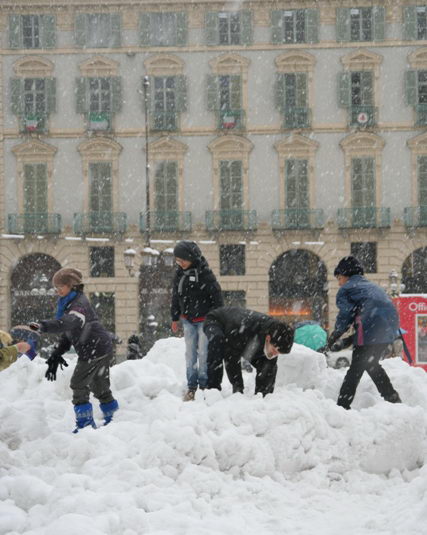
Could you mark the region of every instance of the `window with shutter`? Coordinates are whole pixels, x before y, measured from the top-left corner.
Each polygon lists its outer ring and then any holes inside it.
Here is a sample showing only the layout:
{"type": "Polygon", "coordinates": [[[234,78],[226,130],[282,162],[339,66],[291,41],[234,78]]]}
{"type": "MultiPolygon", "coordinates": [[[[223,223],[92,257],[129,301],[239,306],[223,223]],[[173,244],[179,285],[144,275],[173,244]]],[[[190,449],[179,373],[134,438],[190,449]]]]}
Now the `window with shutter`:
{"type": "Polygon", "coordinates": [[[241,32],[240,15],[239,13],[223,12],[218,12],[218,44],[223,45],[236,45],[241,44],[241,32]]]}
{"type": "Polygon", "coordinates": [[[153,78],[152,115],[152,124],[151,126],[153,130],[174,131],[177,129],[177,101],[176,96],[177,85],[175,76],[157,76],[153,78]]]}
{"type": "Polygon", "coordinates": [[[145,45],[158,46],[182,46],[186,44],[187,22],[185,13],[167,12],[154,12],[142,14],[141,22],[142,40],[145,45]],[[149,27],[146,26],[149,20],[149,27]]]}
{"type": "Polygon", "coordinates": [[[354,71],[350,73],[351,87],[351,109],[349,110],[350,116],[350,124],[362,127],[373,126],[376,122],[376,108],[374,107],[373,80],[373,73],[370,71],[354,71]]]}
{"type": "Polygon", "coordinates": [[[38,15],[22,15],[22,29],[23,47],[30,49],[36,49],[41,47],[40,32],[40,21],[38,15]]]}
{"type": "Polygon", "coordinates": [[[218,113],[219,125],[220,129],[228,129],[243,128],[243,111],[241,108],[241,79],[240,75],[220,75],[217,80],[218,84],[218,104],[219,108],[218,113]]]}
{"type": "Polygon", "coordinates": [[[225,210],[242,209],[243,205],[243,194],[242,171],[242,162],[238,160],[227,161],[220,161],[220,180],[221,190],[220,194],[221,202],[221,210],[225,210]]]}
{"type": "Polygon", "coordinates": [[[107,212],[111,213],[112,209],[112,167],[110,162],[96,162],[89,164],[90,184],[90,210],[93,212],[107,212]]]}
{"type": "Polygon", "coordinates": [[[177,211],[178,207],[178,201],[177,196],[178,192],[177,181],[177,168],[178,170],[177,162],[173,161],[162,161],[157,166],[155,174],[155,203],[156,211],[166,212],[169,211],[177,211]]]}
{"type": "Polygon", "coordinates": [[[51,15],[9,15],[9,38],[11,48],[42,49],[54,48],[56,44],[56,21],[55,16],[51,15]]]}
{"type": "Polygon", "coordinates": [[[418,201],[420,206],[427,207],[427,156],[419,156],[418,159],[418,201]]]}
{"type": "Polygon", "coordinates": [[[285,169],[285,203],[286,207],[285,214],[285,222],[286,228],[302,228],[308,226],[310,222],[309,207],[308,163],[308,160],[287,159],[285,169]]]}
{"type": "Polygon", "coordinates": [[[310,124],[309,110],[307,106],[307,73],[285,73],[283,80],[283,90],[284,106],[283,111],[285,119],[284,124],[285,128],[301,128],[308,127],[310,124]]]}
{"type": "Polygon", "coordinates": [[[374,173],[375,163],[373,158],[352,158],[352,204],[353,208],[371,208],[375,207],[375,171],[374,173]]]}
{"type": "Polygon", "coordinates": [[[27,132],[40,132],[45,130],[46,124],[46,120],[50,110],[48,106],[52,105],[52,96],[51,94],[48,102],[48,97],[52,89],[52,84],[47,80],[43,78],[25,78],[22,82],[22,97],[23,101],[22,106],[23,114],[21,118],[23,130],[27,132]]]}
{"type": "Polygon", "coordinates": [[[416,15],[416,39],[423,40],[427,39],[427,10],[426,6],[417,6],[415,11],[416,15]]]}
{"type": "Polygon", "coordinates": [[[24,210],[26,214],[46,214],[48,210],[47,193],[47,168],[46,164],[43,163],[39,164],[24,164],[24,210]]]}
{"type": "Polygon", "coordinates": [[[112,102],[113,98],[112,85],[112,81],[110,77],[101,77],[99,78],[91,77],[87,79],[86,88],[88,92],[87,98],[88,106],[88,129],[94,131],[103,131],[111,129],[112,123],[112,115],[113,109],[112,102]]]}
{"type": "Polygon", "coordinates": [[[87,13],[83,15],[83,19],[76,20],[76,24],[83,24],[85,28],[81,30],[84,34],[84,42],[78,44],[81,46],[91,48],[111,48],[120,46],[120,14],[100,13],[87,13]]]}

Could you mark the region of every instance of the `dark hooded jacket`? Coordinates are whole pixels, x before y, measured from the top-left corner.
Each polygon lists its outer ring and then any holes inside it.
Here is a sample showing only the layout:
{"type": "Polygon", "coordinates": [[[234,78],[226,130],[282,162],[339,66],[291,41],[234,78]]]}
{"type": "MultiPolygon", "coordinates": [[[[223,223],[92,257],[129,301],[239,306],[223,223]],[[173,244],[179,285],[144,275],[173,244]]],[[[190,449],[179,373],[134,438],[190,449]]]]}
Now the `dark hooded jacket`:
{"type": "MultiPolygon", "coordinates": [[[[263,354],[265,342],[265,339],[271,328],[276,322],[271,316],[251,310],[235,307],[222,307],[209,313],[206,319],[204,329],[209,338],[209,324],[213,322],[219,324],[225,336],[226,348],[230,355],[239,356],[243,356],[246,360],[250,361],[253,356],[263,354]]],[[[287,353],[291,350],[293,342],[294,334],[293,328],[287,325],[286,339],[282,340],[281,344],[283,352],[287,353]]]]}
{"type": "Polygon", "coordinates": [[[180,267],[177,267],[173,283],[171,311],[172,321],[178,321],[181,317],[192,322],[199,322],[204,320],[208,312],[223,305],[223,300],[220,286],[196,243],[189,241],[184,241],[179,244],[182,253],[182,257],[191,261],[192,263],[189,269],[184,270],[180,267]]]}
{"type": "Polygon", "coordinates": [[[63,334],[55,345],[54,354],[61,355],[68,351],[73,345],[79,358],[86,361],[97,358],[112,352],[113,350],[111,335],[100,322],[95,312],[88,299],[82,292],[78,291],[76,297],[67,304],[63,316],[59,319],[40,321],[41,331],[51,333],[58,333],[63,334]]]}

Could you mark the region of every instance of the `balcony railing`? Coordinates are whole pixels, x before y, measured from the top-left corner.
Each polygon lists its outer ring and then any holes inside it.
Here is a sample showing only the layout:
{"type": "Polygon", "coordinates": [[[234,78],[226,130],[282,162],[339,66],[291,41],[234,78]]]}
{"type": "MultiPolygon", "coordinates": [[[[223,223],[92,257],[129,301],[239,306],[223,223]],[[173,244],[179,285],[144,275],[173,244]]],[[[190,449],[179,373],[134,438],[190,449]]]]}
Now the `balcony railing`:
{"type": "Polygon", "coordinates": [[[61,233],[61,215],[56,213],[27,213],[25,214],[8,214],[8,232],[11,234],[48,234],[53,235],[61,233]]]}
{"type": "Polygon", "coordinates": [[[126,232],[127,228],[127,214],[123,212],[88,212],[86,213],[78,213],[74,214],[74,233],[79,235],[90,234],[122,234],[126,232]]]}
{"type": "Polygon", "coordinates": [[[366,207],[354,207],[352,208],[342,208],[337,210],[337,223],[339,228],[386,228],[390,227],[391,220],[390,213],[390,208],[366,207]]]}
{"type": "Polygon", "coordinates": [[[404,222],[406,227],[411,228],[423,227],[427,227],[427,206],[417,206],[415,207],[406,207],[404,210],[404,222]]]}
{"type": "Polygon", "coordinates": [[[93,132],[94,131],[110,131],[112,128],[112,112],[89,112],[87,118],[88,130],[93,132]]]}
{"type": "Polygon", "coordinates": [[[416,111],[416,126],[423,126],[427,125],[427,103],[423,103],[425,104],[420,104],[416,105],[415,109],[416,111]]]}
{"type": "Polygon", "coordinates": [[[283,124],[285,129],[298,128],[309,128],[311,124],[311,112],[310,108],[289,108],[284,110],[284,122],[283,124]]]}
{"type": "Polygon", "coordinates": [[[378,107],[370,106],[366,106],[352,106],[349,111],[349,120],[350,126],[369,127],[375,126],[377,123],[378,107]]]}
{"type": "Polygon", "coordinates": [[[206,211],[206,226],[208,231],[220,231],[224,230],[235,231],[235,230],[242,231],[255,231],[257,228],[257,215],[255,210],[247,210],[234,209],[230,210],[206,211]]]}
{"type": "Polygon", "coordinates": [[[289,209],[277,210],[273,210],[272,215],[272,226],[273,230],[311,229],[322,229],[324,226],[324,213],[322,209],[287,208],[289,209]]]}
{"type": "Polygon", "coordinates": [[[152,131],[174,131],[178,130],[178,113],[175,111],[152,111],[150,116],[151,122],[150,127],[152,131]]]}
{"type": "Polygon", "coordinates": [[[240,130],[244,129],[245,123],[245,111],[241,109],[234,109],[230,110],[217,110],[217,128],[220,130],[240,130]]]}
{"type": "MultiPolygon", "coordinates": [[[[192,228],[192,223],[191,212],[186,211],[182,212],[178,211],[154,211],[150,213],[150,230],[157,232],[191,232],[192,228]]],[[[140,215],[140,232],[147,232],[147,227],[146,214],[142,213],[140,215]]]]}
{"type": "Polygon", "coordinates": [[[47,128],[47,115],[38,113],[40,114],[28,114],[21,117],[21,132],[26,133],[42,133],[46,132],[47,128]]]}

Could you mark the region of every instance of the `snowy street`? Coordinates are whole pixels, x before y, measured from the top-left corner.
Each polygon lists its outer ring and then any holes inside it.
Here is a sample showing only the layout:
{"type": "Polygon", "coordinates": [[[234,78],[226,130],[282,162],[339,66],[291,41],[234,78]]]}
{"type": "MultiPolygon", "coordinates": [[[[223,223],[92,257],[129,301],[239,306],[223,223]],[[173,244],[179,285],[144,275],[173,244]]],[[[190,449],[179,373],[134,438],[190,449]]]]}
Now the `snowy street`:
{"type": "MultiPolygon", "coordinates": [[[[364,375],[350,412],[334,405],[345,371],[327,368],[323,356],[296,344],[291,354],[279,358],[280,366],[274,395],[253,397],[254,374],[245,373],[245,395],[233,394],[225,378],[223,391],[198,392],[194,402],[184,403],[180,400],[184,386],[184,340],[171,338],[159,341],[144,360],[124,362],[112,368],[112,387],[121,406],[111,425],[95,430],[87,428],[75,435],[71,434],[74,418],[68,384],[76,361],[69,355],[70,366],[58,374],[58,380],[51,384],[44,379],[45,365],[41,358],[31,362],[25,357],[0,374],[1,417],[0,440],[0,535],[129,535],[144,534],[167,535],[259,535],[282,534],[303,535],[426,535],[427,506],[427,375],[396,358],[383,363],[405,403],[396,406],[382,401],[369,378],[364,375]]],[[[95,418],[101,422],[99,408],[94,404],[95,418]]]]}

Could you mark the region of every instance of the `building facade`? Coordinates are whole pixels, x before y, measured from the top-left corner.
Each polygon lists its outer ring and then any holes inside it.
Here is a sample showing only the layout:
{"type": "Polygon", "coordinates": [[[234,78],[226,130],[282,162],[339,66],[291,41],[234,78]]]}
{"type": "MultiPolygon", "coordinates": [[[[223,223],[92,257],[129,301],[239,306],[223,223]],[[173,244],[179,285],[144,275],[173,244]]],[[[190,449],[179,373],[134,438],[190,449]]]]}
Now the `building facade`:
{"type": "Polygon", "coordinates": [[[328,327],[334,316],[337,285],[332,272],[339,258],[352,252],[364,262],[369,278],[386,287],[390,271],[397,270],[409,292],[426,292],[427,228],[427,4],[411,1],[286,1],[212,2],[104,0],[3,1],[0,6],[1,78],[0,123],[0,318],[2,327],[36,318],[53,304],[50,277],[59,266],[77,266],[83,271],[89,292],[106,324],[123,337],[138,331],[166,334],[169,320],[169,295],[172,270],[170,251],[178,239],[196,239],[219,279],[228,301],[292,320],[314,317],[328,327]],[[155,251],[151,257],[138,255],[133,277],[126,270],[122,256],[128,247],[142,253],[148,244],[155,251]]]}

